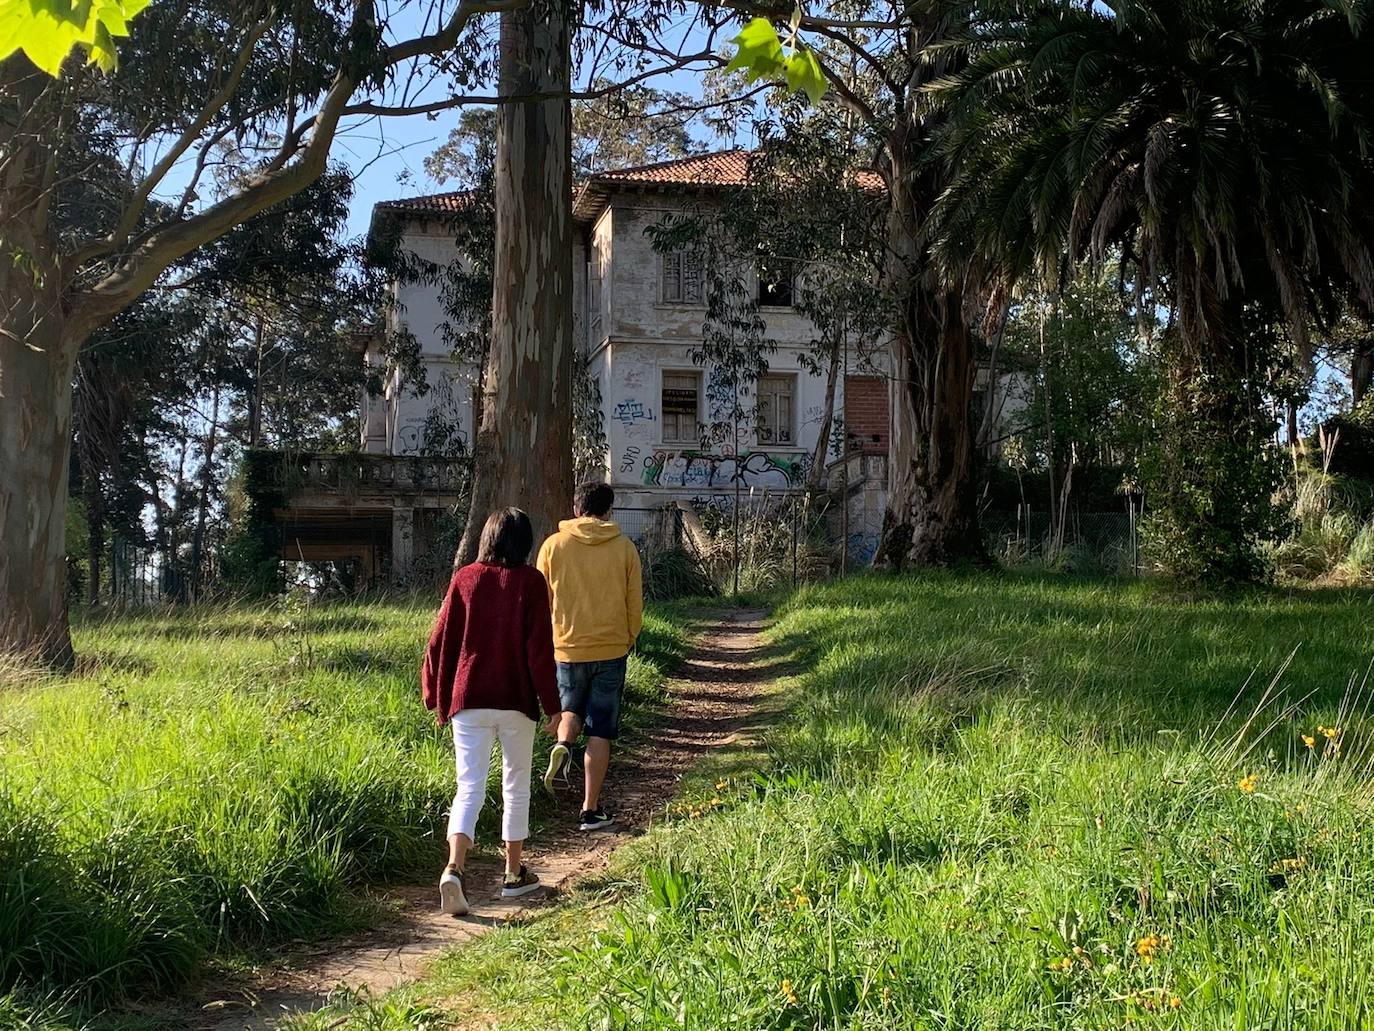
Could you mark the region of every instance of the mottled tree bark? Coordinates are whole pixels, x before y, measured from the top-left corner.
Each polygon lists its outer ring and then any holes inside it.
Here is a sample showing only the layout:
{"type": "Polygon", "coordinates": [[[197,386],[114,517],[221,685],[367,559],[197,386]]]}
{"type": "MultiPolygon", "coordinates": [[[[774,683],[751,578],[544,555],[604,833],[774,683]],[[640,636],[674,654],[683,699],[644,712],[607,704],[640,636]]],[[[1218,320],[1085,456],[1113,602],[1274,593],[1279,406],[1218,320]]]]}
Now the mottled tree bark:
{"type": "MultiPolygon", "coordinates": [[[[47,291],[40,290],[0,320],[0,649],[34,656],[49,664],[64,666],[72,659],[66,614],[65,522],[72,411],[70,386],[78,343],[63,331],[60,309],[47,291]],[[27,341],[43,339],[44,350],[33,349],[27,341]]],[[[5,284],[8,269],[0,270],[0,290],[10,305],[16,300],[13,284],[5,284]]]]}
{"type": "Polygon", "coordinates": [[[1351,358],[1351,384],[1353,404],[1359,404],[1369,391],[1374,378],[1374,337],[1362,337],[1354,341],[1351,358]]]}
{"type": "Polygon", "coordinates": [[[890,145],[889,281],[900,306],[899,324],[895,327],[891,344],[892,410],[888,504],[875,565],[897,571],[910,566],[944,566],[964,561],[987,562],[987,554],[977,520],[974,424],[971,409],[976,372],[975,339],[965,308],[965,283],[936,282],[923,239],[923,219],[938,190],[926,172],[916,173],[911,128],[896,132],[890,145]]]}
{"type": "Polygon", "coordinates": [[[498,116],[495,185],[496,212],[492,340],[484,380],[483,410],[474,448],[474,480],[468,521],[457,559],[460,564],[474,559],[482,526],[492,509],[513,505],[528,511],[538,537],[555,530],[559,518],[568,516],[572,490],[572,374],[573,368],[571,176],[571,121],[569,99],[571,6],[564,0],[552,0],[502,14],[500,42],[500,92],[504,97],[563,92],[562,98],[503,102],[498,116]]]}
{"type": "Polygon", "coordinates": [[[52,186],[57,171],[47,142],[37,131],[45,83],[39,73],[13,59],[0,64],[0,93],[6,100],[0,112],[0,132],[7,135],[0,164],[0,649],[32,656],[54,665],[68,665],[72,656],[66,613],[65,518],[72,421],[72,382],[77,352],[86,330],[73,324],[62,301],[60,260],[49,227],[52,186]]]}

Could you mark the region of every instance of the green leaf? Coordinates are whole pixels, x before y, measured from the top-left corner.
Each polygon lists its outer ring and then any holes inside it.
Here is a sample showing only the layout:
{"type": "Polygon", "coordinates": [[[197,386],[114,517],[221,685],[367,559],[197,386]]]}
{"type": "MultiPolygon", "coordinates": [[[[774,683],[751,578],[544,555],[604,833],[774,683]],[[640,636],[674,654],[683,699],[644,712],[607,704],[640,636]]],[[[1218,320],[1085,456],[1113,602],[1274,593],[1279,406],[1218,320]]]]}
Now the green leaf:
{"type": "Polygon", "coordinates": [[[789,90],[794,93],[800,91],[805,92],[813,105],[819,102],[827,90],[827,84],[819,62],[811,50],[802,47],[785,60],[784,73],[789,90]]]}
{"type": "MultiPolygon", "coordinates": [[[[812,50],[798,46],[792,54],[787,54],[775,29],[767,18],[753,18],[733,41],[737,48],[735,55],[726,67],[727,71],[744,71],[748,82],[766,78],[783,78],[790,92],[804,92],[812,103],[818,103],[826,91],[827,84],[819,62],[812,50]]],[[[792,23],[794,34],[800,23],[802,9],[798,6],[794,11],[792,23]]]]}
{"type": "Polygon", "coordinates": [[[20,50],[40,69],[57,78],[62,65],[75,46],[86,50],[87,61],[110,73],[117,65],[116,39],[129,35],[128,20],[146,8],[152,0],[0,0],[0,61],[20,50]]]}
{"type": "Polygon", "coordinates": [[[785,61],[780,40],[770,21],[760,17],[751,20],[733,41],[737,48],[736,54],[726,67],[726,71],[744,70],[747,80],[751,83],[761,78],[776,76],[782,72],[785,61]]]}

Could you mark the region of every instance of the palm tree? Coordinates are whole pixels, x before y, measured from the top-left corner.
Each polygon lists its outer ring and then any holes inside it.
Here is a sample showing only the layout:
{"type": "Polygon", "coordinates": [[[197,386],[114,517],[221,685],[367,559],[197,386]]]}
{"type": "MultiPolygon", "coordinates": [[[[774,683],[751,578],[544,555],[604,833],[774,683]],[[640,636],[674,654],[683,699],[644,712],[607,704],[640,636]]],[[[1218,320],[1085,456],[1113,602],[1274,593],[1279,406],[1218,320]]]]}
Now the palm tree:
{"type": "Polygon", "coordinates": [[[1082,4],[1045,0],[1006,18],[989,17],[965,41],[969,64],[931,88],[930,96],[952,113],[939,152],[956,170],[939,204],[939,252],[950,268],[978,267],[997,280],[1060,279],[1083,259],[1099,266],[1115,253],[1134,266],[1138,290],[1147,285],[1171,308],[1172,330],[1165,338],[1172,380],[1165,415],[1197,438],[1186,448],[1174,441],[1179,462],[1156,509],[1163,534],[1194,557],[1184,567],[1204,577],[1234,578],[1255,575],[1256,544],[1270,510],[1258,409],[1268,368],[1263,343],[1281,325],[1301,345],[1311,324],[1323,325],[1341,296],[1374,310],[1374,173],[1370,152],[1374,115],[1374,48],[1360,34],[1371,0],[1097,0],[1082,4]]]}

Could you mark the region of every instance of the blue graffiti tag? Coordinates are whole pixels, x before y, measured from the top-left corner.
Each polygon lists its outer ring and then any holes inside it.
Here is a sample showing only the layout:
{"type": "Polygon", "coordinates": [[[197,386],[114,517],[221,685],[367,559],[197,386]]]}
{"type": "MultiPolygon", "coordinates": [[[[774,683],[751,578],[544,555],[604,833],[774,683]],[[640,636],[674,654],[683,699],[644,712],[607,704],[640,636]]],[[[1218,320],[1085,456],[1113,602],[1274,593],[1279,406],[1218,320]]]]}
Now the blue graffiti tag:
{"type": "Polygon", "coordinates": [[[651,421],[655,418],[652,409],[646,408],[643,403],[633,399],[628,399],[617,404],[612,417],[624,425],[628,426],[640,421],[651,421]]]}

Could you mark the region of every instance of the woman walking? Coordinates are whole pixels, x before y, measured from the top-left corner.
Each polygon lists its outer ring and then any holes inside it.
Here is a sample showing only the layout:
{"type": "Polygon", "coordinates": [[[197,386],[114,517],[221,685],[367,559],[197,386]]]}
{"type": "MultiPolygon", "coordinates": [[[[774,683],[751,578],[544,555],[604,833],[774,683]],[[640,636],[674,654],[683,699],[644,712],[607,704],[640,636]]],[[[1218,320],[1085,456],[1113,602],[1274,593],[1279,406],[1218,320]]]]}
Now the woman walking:
{"type": "Polygon", "coordinates": [[[457,788],[448,824],[449,858],[439,884],[442,912],[461,916],[469,911],[462,872],[485,796],[493,744],[499,740],[502,756],[503,834],[506,858],[502,897],[517,897],[538,889],[540,880],[522,864],[523,844],[527,836],[533,742],[541,705],[552,734],[560,710],[554,658],[548,589],[544,577],[527,563],[534,541],[530,519],[517,508],[494,511],[484,525],[476,561],[455,571],[431,636],[422,673],[422,692],[426,707],[452,726],[455,748],[457,788]]]}

